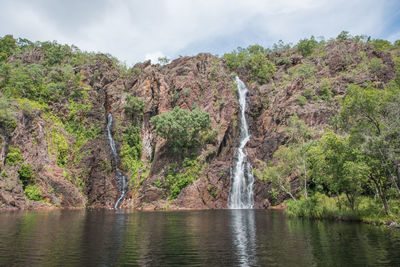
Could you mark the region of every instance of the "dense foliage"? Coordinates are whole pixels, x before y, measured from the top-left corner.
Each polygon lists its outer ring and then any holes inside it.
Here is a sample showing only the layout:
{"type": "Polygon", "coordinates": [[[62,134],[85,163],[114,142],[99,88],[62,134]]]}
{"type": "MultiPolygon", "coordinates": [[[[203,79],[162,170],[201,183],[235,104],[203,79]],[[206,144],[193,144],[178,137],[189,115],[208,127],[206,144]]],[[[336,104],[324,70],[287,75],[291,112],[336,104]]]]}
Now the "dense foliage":
{"type": "Polygon", "coordinates": [[[174,153],[178,153],[185,149],[194,147],[200,143],[200,133],[210,128],[211,122],[208,113],[197,109],[191,111],[182,109],[176,106],[172,111],[161,114],[153,117],[150,122],[154,125],[155,129],[154,130],[156,134],[167,140],[167,143],[174,153]]]}
{"type": "MultiPolygon", "coordinates": [[[[321,99],[338,110],[337,115],[332,118],[330,125],[323,130],[314,131],[295,115],[287,118],[286,125],[287,142],[274,153],[272,162],[260,162],[254,173],[259,179],[270,182],[273,188],[270,192],[270,201],[277,202],[277,191],[291,198],[287,203],[287,212],[292,215],[316,218],[337,218],[363,220],[380,223],[386,221],[400,221],[400,127],[400,83],[398,78],[400,74],[399,47],[387,41],[378,39],[372,40],[363,36],[352,37],[348,32],[342,32],[335,40],[317,42],[314,38],[300,40],[295,49],[304,57],[317,58],[325,55],[330,43],[335,43],[336,47],[348,44],[356,44],[367,49],[373,48],[375,54],[368,56],[364,52],[360,52],[358,65],[349,57],[340,59],[341,68],[335,69],[329,66],[333,71],[342,70],[341,76],[354,81],[363,74],[368,74],[371,80],[361,83],[347,83],[344,95],[333,95],[333,80],[328,78],[316,79],[315,64],[307,59],[304,63],[289,69],[289,74],[300,78],[306,86],[303,94],[297,95],[298,105],[303,106],[321,99]],[[383,55],[393,57],[395,78],[388,79],[388,68],[383,61],[383,55]]],[[[280,50],[280,53],[289,53],[290,48],[280,50]]]]}
{"type": "Polygon", "coordinates": [[[250,73],[251,79],[257,81],[261,84],[267,83],[271,79],[276,68],[272,62],[266,57],[264,48],[258,45],[253,45],[246,49],[240,48],[230,53],[225,54],[223,57],[225,61],[228,68],[232,71],[238,71],[242,70],[250,73]]]}
{"type": "MultiPolygon", "coordinates": [[[[91,152],[83,149],[86,143],[100,134],[100,129],[88,121],[87,115],[92,109],[88,96],[88,85],[82,81],[82,68],[88,64],[92,64],[98,60],[109,61],[113,64],[118,65],[117,59],[99,54],[82,52],[76,46],[63,45],[56,42],[32,42],[26,39],[15,39],[10,34],[0,38],[0,142],[5,142],[5,151],[8,151],[5,163],[11,166],[16,166],[19,179],[24,189],[25,195],[31,200],[39,200],[38,186],[34,185],[42,180],[35,179],[36,171],[22,155],[20,151],[21,144],[12,143],[7,146],[11,136],[17,134],[15,130],[17,126],[31,129],[33,124],[43,128],[46,140],[38,140],[47,143],[49,156],[62,168],[70,168],[78,165],[84,156],[91,152]]],[[[82,189],[84,176],[88,172],[82,171],[82,176],[69,174],[68,179],[82,189]]],[[[35,146],[38,141],[32,129],[29,139],[35,146]]]]}
{"type": "Polygon", "coordinates": [[[169,190],[169,195],[170,200],[177,198],[180,193],[182,189],[191,184],[198,179],[204,166],[198,159],[193,159],[185,158],[182,163],[182,166],[179,168],[175,165],[170,166],[170,168],[165,180],[164,184],[169,190]]]}

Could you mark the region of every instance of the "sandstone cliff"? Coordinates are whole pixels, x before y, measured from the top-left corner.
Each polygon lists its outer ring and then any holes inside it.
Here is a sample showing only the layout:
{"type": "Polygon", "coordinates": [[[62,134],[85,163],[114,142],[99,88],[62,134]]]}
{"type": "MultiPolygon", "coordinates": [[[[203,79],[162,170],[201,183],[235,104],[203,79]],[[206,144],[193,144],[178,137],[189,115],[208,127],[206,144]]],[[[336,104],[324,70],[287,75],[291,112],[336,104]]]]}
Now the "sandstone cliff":
{"type": "MultiPolygon", "coordinates": [[[[73,68],[73,78],[67,82],[65,95],[50,103],[40,105],[19,99],[8,99],[8,108],[14,110],[12,117],[17,126],[8,132],[3,128],[1,146],[1,158],[0,201],[2,209],[57,206],[66,207],[112,207],[119,196],[110,148],[106,135],[106,116],[110,112],[115,119],[112,132],[120,152],[123,145],[124,132],[133,122],[125,113],[128,96],[138,98],[144,102],[143,115],[138,123],[142,149],[139,169],[135,172],[123,166],[118,166],[129,179],[128,191],[122,203],[122,207],[142,209],[226,209],[230,186],[230,178],[239,136],[237,90],[231,73],[223,59],[207,54],[200,54],[193,57],[181,57],[164,66],[147,62],[137,64],[127,71],[106,55],[92,55],[90,60],[73,68]],[[202,166],[194,182],[183,189],[175,200],[170,200],[168,188],[163,184],[172,167],[178,172],[182,165],[183,157],[171,155],[165,145],[165,141],[155,135],[150,120],[153,116],[172,110],[176,106],[190,110],[196,108],[210,113],[213,136],[192,152],[192,157],[202,166]],[[28,200],[21,185],[19,170],[22,165],[30,165],[34,174],[35,185],[40,189],[42,201],[28,200]],[[14,164],[7,164],[6,159],[10,147],[18,148],[23,160],[14,164]]],[[[253,167],[259,166],[257,160],[269,161],[276,149],[288,139],[285,131],[286,119],[295,113],[315,130],[322,130],[336,113],[339,99],[343,96],[349,83],[363,84],[367,82],[382,84],[387,83],[395,77],[393,57],[389,52],[377,51],[368,44],[347,40],[330,42],[318,49],[319,54],[303,58],[295,48],[271,52],[266,56],[277,68],[270,80],[263,84],[253,80],[248,71],[241,69],[236,70],[241,79],[245,81],[249,88],[247,115],[252,136],[246,148],[253,167]],[[372,59],[380,60],[379,70],[369,67],[372,59]]],[[[37,49],[21,53],[7,58],[8,64],[44,64],[43,50],[37,49]]],[[[269,204],[269,185],[256,179],[255,188],[255,208],[266,208],[269,204]]],[[[49,68],[47,72],[62,72],[62,70],[49,68]]],[[[294,176],[293,185],[297,182],[294,176]]]]}

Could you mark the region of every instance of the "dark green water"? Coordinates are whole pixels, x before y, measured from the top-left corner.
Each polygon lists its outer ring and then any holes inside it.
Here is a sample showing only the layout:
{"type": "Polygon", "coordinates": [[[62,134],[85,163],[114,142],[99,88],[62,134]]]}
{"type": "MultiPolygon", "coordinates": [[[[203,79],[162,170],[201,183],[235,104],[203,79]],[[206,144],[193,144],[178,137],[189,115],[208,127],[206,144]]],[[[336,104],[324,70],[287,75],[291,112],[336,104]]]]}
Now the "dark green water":
{"type": "Polygon", "coordinates": [[[400,230],[377,227],[356,223],[313,221],[287,218],[281,211],[243,210],[196,211],[166,212],[136,212],[132,211],[118,212],[102,210],[79,211],[63,210],[52,211],[0,213],[0,266],[11,266],[183,266],[400,266],[400,230]]]}

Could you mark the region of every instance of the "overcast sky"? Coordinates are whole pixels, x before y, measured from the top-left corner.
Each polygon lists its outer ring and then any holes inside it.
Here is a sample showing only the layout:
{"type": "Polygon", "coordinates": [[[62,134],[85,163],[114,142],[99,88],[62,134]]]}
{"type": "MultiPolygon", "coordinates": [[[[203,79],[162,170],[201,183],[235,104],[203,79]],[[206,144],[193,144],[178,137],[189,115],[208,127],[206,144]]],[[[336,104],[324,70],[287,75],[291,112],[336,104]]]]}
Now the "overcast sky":
{"type": "Polygon", "coordinates": [[[83,0],[0,0],[1,9],[0,24],[0,36],[8,34],[36,41],[56,40],[60,43],[74,44],[82,50],[109,53],[130,66],[139,61],[166,56],[174,58],[180,55],[193,55],[203,51],[221,55],[238,47],[246,47],[252,44],[259,44],[269,48],[279,40],[295,43],[301,38],[313,36],[335,37],[343,30],[349,31],[352,35],[363,34],[392,41],[400,39],[400,0],[394,0],[222,0],[83,0]]]}

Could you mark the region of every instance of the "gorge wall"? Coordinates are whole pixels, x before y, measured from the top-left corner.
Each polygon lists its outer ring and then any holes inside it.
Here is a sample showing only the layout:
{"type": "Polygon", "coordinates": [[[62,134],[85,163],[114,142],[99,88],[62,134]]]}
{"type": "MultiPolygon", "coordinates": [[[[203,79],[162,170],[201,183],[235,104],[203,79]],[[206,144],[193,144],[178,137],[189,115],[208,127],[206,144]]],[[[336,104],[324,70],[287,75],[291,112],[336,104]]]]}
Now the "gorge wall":
{"type": "MultiPolygon", "coordinates": [[[[208,54],[179,58],[166,65],[152,65],[149,61],[137,64],[126,70],[108,55],[90,55],[90,59],[75,65],[71,63],[71,77],[66,83],[64,95],[53,101],[44,102],[26,100],[22,97],[8,98],[6,103],[16,127],[8,131],[3,123],[0,159],[1,163],[0,198],[0,209],[19,209],[55,206],[66,207],[113,207],[120,195],[117,184],[114,162],[106,132],[107,114],[112,114],[114,120],[112,130],[121,161],[118,167],[128,179],[128,190],[120,205],[124,208],[151,209],[218,209],[227,208],[231,174],[239,141],[240,111],[234,75],[224,59],[208,54]],[[165,140],[155,135],[150,118],[171,110],[175,107],[192,110],[196,108],[209,113],[211,122],[210,136],[197,148],[184,155],[172,155],[165,144],[165,140]],[[195,165],[195,180],[183,188],[177,197],[172,200],[166,181],[169,176],[192,171],[195,165]],[[137,125],[141,148],[140,159],[128,161],[126,155],[126,134],[132,125],[137,125]],[[21,166],[30,166],[35,184],[41,193],[41,201],[29,200],[24,192],[21,176],[21,166]],[[140,116],[128,115],[125,108],[130,96],[143,101],[144,107],[140,116]],[[12,164],[7,164],[7,157],[17,150],[22,159],[12,164]],[[185,157],[190,158],[194,163],[185,166],[185,157]]],[[[318,53],[305,57],[294,48],[277,50],[266,55],[276,68],[271,78],[262,83],[252,78],[250,70],[240,67],[234,70],[249,88],[248,105],[246,112],[251,138],[246,147],[248,159],[254,167],[258,166],[258,160],[269,161],[278,147],[286,141],[288,135],[285,129],[287,117],[296,114],[315,130],[322,130],[337,112],[338,102],[345,93],[348,83],[361,84],[367,83],[386,84],[395,78],[393,57],[390,53],[375,50],[371,45],[350,40],[330,41],[318,49],[318,53]],[[380,60],[379,71],[369,67],[372,59],[380,60]]],[[[9,56],[4,64],[23,67],[46,64],[46,53],[36,48],[9,56]]],[[[254,208],[268,208],[270,185],[255,178],[254,189],[254,208]]],[[[48,77],[65,71],[58,65],[46,67],[44,76],[48,77]]],[[[1,91],[1,98],[8,95],[4,84],[1,91]]],[[[296,191],[297,179],[293,177],[293,190],[296,191]]],[[[6,85],[7,76],[3,75],[0,81],[6,85]]],[[[280,193],[279,198],[286,198],[285,193],[280,193]]]]}

